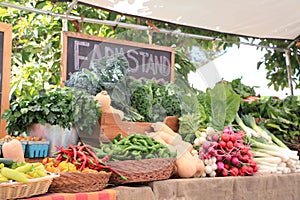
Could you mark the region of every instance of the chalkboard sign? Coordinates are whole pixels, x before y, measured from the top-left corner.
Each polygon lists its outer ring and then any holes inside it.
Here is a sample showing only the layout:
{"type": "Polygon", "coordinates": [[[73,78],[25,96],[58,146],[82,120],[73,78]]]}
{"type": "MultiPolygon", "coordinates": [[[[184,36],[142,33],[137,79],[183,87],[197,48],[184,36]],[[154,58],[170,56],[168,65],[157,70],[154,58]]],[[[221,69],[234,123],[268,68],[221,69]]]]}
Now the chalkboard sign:
{"type": "MultiPolygon", "coordinates": [[[[9,101],[10,81],[11,58],[12,44],[12,26],[9,24],[1,23],[0,21],[0,94],[1,116],[6,109],[9,109],[9,101]]],[[[1,138],[7,135],[6,128],[6,124],[5,120],[1,119],[0,124],[0,129],[1,131],[0,136],[1,138]]]]}
{"type": "Polygon", "coordinates": [[[126,57],[129,66],[128,71],[128,76],[132,79],[149,80],[149,79],[162,84],[172,82],[174,78],[174,51],[172,48],[126,41],[82,34],[73,32],[64,32],[63,35],[62,69],[62,77],[63,81],[68,79],[71,73],[81,70],[83,68],[90,68],[93,60],[98,59],[107,58],[115,55],[122,54],[126,57]]]}

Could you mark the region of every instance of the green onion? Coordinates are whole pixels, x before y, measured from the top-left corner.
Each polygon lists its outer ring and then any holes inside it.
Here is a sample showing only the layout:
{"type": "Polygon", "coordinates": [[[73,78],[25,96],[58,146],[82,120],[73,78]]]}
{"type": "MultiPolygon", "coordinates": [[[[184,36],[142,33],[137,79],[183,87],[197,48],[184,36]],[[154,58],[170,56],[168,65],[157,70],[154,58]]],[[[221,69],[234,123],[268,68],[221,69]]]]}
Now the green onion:
{"type": "Polygon", "coordinates": [[[255,118],[253,116],[249,115],[245,115],[243,118],[244,121],[246,125],[250,126],[251,128],[257,132],[264,138],[269,142],[267,143],[272,143],[272,139],[268,134],[267,132],[263,130],[259,125],[258,127],[255,121],[255,118]]]}
{"type": "Polygon", "coordinates": [[[245,125],[241,118],[240,118],[238,114],[237,113],[235,119],[238,124],[245,132],[247,136],[248,138],[249,136],[249,138],[253,136],[256,137],[261,137],[261,135],[259,133],[245,125]]]}

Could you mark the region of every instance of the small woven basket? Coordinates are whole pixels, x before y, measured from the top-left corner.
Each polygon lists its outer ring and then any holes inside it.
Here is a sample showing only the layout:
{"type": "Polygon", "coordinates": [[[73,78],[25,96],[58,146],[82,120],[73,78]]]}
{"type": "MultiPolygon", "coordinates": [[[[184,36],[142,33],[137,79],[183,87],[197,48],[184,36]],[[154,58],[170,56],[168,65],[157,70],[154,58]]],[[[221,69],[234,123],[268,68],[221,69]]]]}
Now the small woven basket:
{"type": "Polygon", "coordinates": [[[113,173],[110,178],[109,183],[117,185],[119,184],[132,183],[143,182],[147,182],[167,179],[172,176],[175,168],[175,164],[176,158],[155,158],[151,159],[133,160],[115,161],[111,161],[106,164],[121,174],[126,177],[127,180],[124,180],[119,176],[113,173]]]}
{"type": "Polygon", "coordinates": [[[50,184],[49,192],[60,193],[69,193],[90,192],[103,190],[107,185],[111,174],[111,172],[106,172],[102,171],[104,172],[93,173],[77,172],[66,172],[60,173],[59,177],[54,179],[51,185],[50,184]]]}
{"type": "Polygon", "coordinates": [[[25,183],[18,182],[2,183],[0,185],[0,198],[1,200],[8,199],[13,199],[24,198],[42,194],[46,193],[48,190],[53,178],[58,177],[58,175],[57,175],[52,174],[47,176],[39,178],[29,179],[29,182],[25,183]]]}

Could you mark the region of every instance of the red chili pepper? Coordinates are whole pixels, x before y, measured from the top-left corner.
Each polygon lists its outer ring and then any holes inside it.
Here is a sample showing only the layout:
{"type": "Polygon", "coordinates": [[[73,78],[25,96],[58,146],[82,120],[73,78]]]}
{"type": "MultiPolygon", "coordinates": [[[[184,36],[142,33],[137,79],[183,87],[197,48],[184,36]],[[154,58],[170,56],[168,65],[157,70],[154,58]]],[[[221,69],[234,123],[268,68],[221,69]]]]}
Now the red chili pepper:
{"type": "Polygon", "coordinates": [[[95,153],[90,150],[89,148],[86,148],[87,151],[90,155],[90,157],[91,155],[94,160],[94,162],[98,163],[98,161],[99,163],[98,158],[95,153]]]}
{"type": "Polygon", "coordinates": [[[73,159],[76,160],[77,155],[77,151],[75,147],[71,144],[69,144],[69,147],[73,150],[74,156],[73,154],[73,159]]]}
{"type": "Polygon", "coordinates": [[[83,162],[82,160],[80,170],[83,170],[85,166],[87,161],[86,156],[83,152],[79,151],[77,152],[80,156],[80,158],[83,158],[83,162]]]}
{"type": "Polygon", "coordinates": [[[107,155],[101,159],[100,158],[100,162],[104,163],[109,160],[111,156],[109,155],[107,155]]]}
{"type": "Polygon", "coordinates": [[[121,177],[121,179],[126,180],[127,180],[127,178],[112,168],[108,166],[99,164],[98,167],[97,171],[102,171],[100,170],[106,169],[117,175],[121,177]]]}

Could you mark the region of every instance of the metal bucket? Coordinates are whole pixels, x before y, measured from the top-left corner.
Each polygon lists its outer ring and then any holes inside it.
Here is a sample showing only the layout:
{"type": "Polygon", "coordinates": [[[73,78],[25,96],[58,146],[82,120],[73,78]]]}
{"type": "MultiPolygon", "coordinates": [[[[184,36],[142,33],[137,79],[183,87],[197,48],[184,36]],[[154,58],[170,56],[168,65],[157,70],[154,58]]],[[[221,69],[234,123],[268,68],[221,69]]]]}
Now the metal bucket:
{"type": "Polygon", "coordinates": [[[31,137],[37,136],[41,138],[46,138],[50,143],[49,145],[48,156],[52,157],[54,152],[58,149],[54,146],[58,146],[66,148],[70,144],[76,145],[78,142],[78,135],[75,129],[76,128],[66,129],[61,127],[57,125],[53,125],[47,124],[43,125],[39,124],[34,124],[29,127],[28,132],[31,137]]]}

